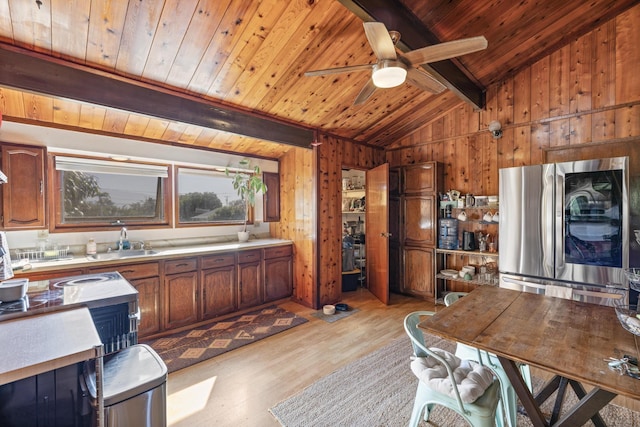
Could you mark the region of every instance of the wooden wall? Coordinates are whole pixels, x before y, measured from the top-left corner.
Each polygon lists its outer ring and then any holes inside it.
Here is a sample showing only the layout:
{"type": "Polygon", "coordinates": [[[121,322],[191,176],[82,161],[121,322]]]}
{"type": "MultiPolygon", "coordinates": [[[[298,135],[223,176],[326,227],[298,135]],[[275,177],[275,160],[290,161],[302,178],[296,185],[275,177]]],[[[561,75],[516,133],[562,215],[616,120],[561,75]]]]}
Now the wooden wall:
{"type": "Polygon", "coordinates": [[[388,147],[387,159],[392,166],[428,161],[439,161],[445,165],[445,188],[478,194],[498,194],[498,168],[543,163],[550,151],[588,145],[597,145],[640,140],[640,51],[638,44],[640,29],[635,23],[640,22],[640,6],[636,6],[519,72],[514,76],[487,89],[487,109],[479,112],[462,103],[411,135],[388,147]],[[503,138],[495,140],[487,131],[488,122],[499,120],[503,128],[503,138]]]}
{"type": "Polygon", "coordinates": [[[280,160],[280,222],[270,224],[270,232],[272,237],[294,240],[294,286],[293,299],[307,306],[311,307],[317,299],[317,288],[311,285],[316,282],[316,228],[317,218],[315,210],[316,206],[315,173],[316,169],[315,164],[316,154],[315,150],[295,148],[288,151],[280,160]]]}
{"type": "Polygon", "coordinates": [[[369,169],[384,162],[384,150],[357,144],[326,135],[319,135],[318,140],[321,144],[313,149],[292,149],[281,158],[280,167],[281,189],[281,222],[271,224],[270,230],[273,237],[292,239],[295,243],[294,266],[294,299],[307,307],[318,308],[325,304],[338,302],[341,298],[342,263],[341,244],[342,233],[341,214],[341,176],[343,167],[369,169]]]}
{"type": "Polygon", "coordinates": [[[342,197],[342,167],[366,170],[384,163],[384,151],[381,149],[354,143],[326,135],[320,135],[318,140],[322,143],[318,148],[318,265],[318,282],[319,296],[318,307],[323,305],[337,302],[341,299],[342,289],[342,220],[341,209],[342,197]]]}
{"type": "Polygon", "coordinates": [[[343,167],[369,169],[386,161],[395,166],[431,161],[442,162],[445,167],[445,189],[456,189],[478,195],[498,193],[498,170],[503,167],[544,163],[552,152],[581,147],[579,156],[589,156],[589,146],[601,152],[603,143],[618,147],[640,140],[640,50],[637,45],[640,35],[640,28],[633,23],[640,22],[640,6],[636,6],[507,79],[487,89],[487,109],[477,112],[463,102],[409,136],[382,150],[320,134],[317,140],[323,144],[311,150],[295,148],[281,159],[282,222],[271,226],[272,236],[295,240],[295,299],[307,306],[315,308],[338,301],[341,296],[341,171],[343,167]],[[503,128],[503,138],[495,140],[486,129],[491,120],[499,120],[503,128]]]}

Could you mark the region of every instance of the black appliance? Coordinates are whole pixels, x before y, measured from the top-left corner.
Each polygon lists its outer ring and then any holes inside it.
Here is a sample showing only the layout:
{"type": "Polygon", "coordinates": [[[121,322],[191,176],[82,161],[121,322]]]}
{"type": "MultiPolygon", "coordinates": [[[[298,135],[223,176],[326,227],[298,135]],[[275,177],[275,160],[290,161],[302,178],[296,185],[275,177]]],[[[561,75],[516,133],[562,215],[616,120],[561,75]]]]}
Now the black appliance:
{"type": "Polygon", "coordinates": [[[463,250],[468,251],[472,251],[476,249],[475,236],[476,235],[472,232],[468,231],[464,231],[463,234],[463,250]]]}

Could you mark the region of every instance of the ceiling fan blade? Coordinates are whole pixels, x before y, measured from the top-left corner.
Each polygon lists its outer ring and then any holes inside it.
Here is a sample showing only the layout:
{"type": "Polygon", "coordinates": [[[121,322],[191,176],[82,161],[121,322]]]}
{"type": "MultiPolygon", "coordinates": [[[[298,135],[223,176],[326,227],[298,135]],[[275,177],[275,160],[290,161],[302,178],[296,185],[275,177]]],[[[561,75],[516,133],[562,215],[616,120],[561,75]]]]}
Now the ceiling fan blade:
{"type": "Polygon", "coordinates": [[[486,49],[488,44],[486,38],[482,36],[474,37],[447,42],[425,47],[408,52],[402,55],[405,59],[409,60],[412,64],[416,65],[440,61],[486,49]]]}
{"type": "Polygon", "coordinates": [[[379,60],[390,59],[396,61],[397,57],[394,44],[388,31],[384,24],[380,22],[365,22],[364,27],[366,36],[375,54],[379,60]]]}
{"type": "Polygon", "coordinates": [[[426,73],[412,67],[409,67],[407,71],[407,81],[418,88],[436,94],[440,93],[446,89],[447,87],[430,75],[426,73]]]}
{"type": "Polygon", "coordinates": [[[361,65],[357,65],[341,67],[325,69],[308,71],[303,74],[306,76],[319,76],[328,74],[332,74],[364,70],[371,70],[375,64],[363,64],[361,65]]]}
{"type": "Polygon", "coordinates": [[[369,80],[361,90],[354,102],[354,105],[359,105],[364,103],[373,94],[377,87],[374,84],[372,79],[369,79],[369,80]]]}

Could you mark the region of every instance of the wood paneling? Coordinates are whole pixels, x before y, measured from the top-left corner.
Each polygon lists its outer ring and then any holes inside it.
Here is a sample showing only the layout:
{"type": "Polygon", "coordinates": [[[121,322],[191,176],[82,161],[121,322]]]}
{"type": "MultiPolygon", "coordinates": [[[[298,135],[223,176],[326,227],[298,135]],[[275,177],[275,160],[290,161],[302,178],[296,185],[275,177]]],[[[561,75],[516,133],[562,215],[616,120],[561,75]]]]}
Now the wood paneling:
{"type": "MultiPolygon", "coordinates": [[[[386,147],[459,106],[460,98],[456,93],[474,85],[476,95],[499,82],[502,101],[491,106],[496,115],[523,123],[522,110],[515,114],[510,113],[512,95],[517,89],[509,77],[533,65],[535,83],[531,89],[530,116],[537,120],[560,109],[590,111],[584,106],[584,92],[565,87],[567,64],[572,85],[584,87],[587,73],[595,84],[595,97],[588,96],[595,109],[628,101],[638,90],[638,77],[631,76],[615,88],[606,80],[638,64],[637,0],[593,0],[587,4],[579,0],[545,0],[533,2],[513,2],[496,8],[494,0],[464,0],[453,2],[428,2],[405,0],[393,4],[376,0],[355,0],[349,3],[367,4],[370,15],[404,34],[398,46],[402,50],[484,34],[490,46],[485,50],[427,66],[440,71],[447,80],[467,82],[437,95],[423,92],[406,83],[393,89],[377,90],[366,104],[354,107],[353,101],[371,75],[365,71],[318,77],[304,77],[306,70],[372,63],[376,60],[362,28],[363,14],[356,15],[337,1],[267,0],[259,2],[233,1],[164,0],[155,2],[86,0],[38,2],[17,0],[0,0],[0,41],[74,65],[86,66],[116,80],[123,77],[154,86],[159,91],[167,89],[256,114],[263,118],[282,120],[321,130],[342,139],[386,147]],[[593,43],[583,40],[584,35],[595,29],[593,43]],[[591,57],[615,56],[615,60],[591,61],[591,57]],[[549,76],[548,69],[563,71],[549,76]],[[634,6],[634,13],[620,15],[634,6]],[[610,21],[619,14],[621,23],[610,21]],[[579,53],[581,62],[572,60],[579,53]],[[621,34],[617,27],[628,29],[621,34]]],[[[0,107],[6,120],[27,121],[39,124],[85,129],[129,137],[155,138],[161,141],[279,158],[289,147],[264,143],[265,138],[245,136],[243,127],[233,128],[234,134],[211,130],[220,120],[188,125],[177,117],[160,119],[135,113],[70,100],[72,94],[34,96],[27,90],[11,94],[2,89],[0,107]]],[[[472,123],[449,121],[443,135],[435,133],[434,138],[444,137],[472,123]]],[[[117,96],[138,99],[135,94],[119,91],[117,96]]],[[[576,135],[579,141],[589,140],[590,134],[576,135]]],[[[596,134],[607,134],[598,125],[596,134]]],[[[75,79],[62,72],[60,78],[75,79]]]]}
{"type": "Polygon", "coordinates": [[[452,120],[473,123],[478,112],[467,112],[468,118],[461,119],[459,107],[451,110],[413,134],[394,143],[386,152],[387,160],[394,166],[412,163],[416,161],[439,161],[445,164],[445,189],[454,189],[475,194],[498,194],[498,168],[518,165],[537,164],[546,162],[546,151],[594,146],[593,150],[580,151],[584,157],[607,152],[602,144],[640,140],[640,82],[632,64],[638,64],[638,53],[628,43],[639,38],[639,30],[629,23],[640,16],[640,7],[635,7],[544,57],[509,78],[487,88],[487,109],[480,113],[480,127],[474,130],[470,125],[464,131],[462,126],[448,127],[444,124],[452,120]],[[487,123],[492,120],[499,120],[503,127],[502,139],[493,139],[487,130],[487,123]],[[629,65],[622,68],[619,61],[629,65]]]}

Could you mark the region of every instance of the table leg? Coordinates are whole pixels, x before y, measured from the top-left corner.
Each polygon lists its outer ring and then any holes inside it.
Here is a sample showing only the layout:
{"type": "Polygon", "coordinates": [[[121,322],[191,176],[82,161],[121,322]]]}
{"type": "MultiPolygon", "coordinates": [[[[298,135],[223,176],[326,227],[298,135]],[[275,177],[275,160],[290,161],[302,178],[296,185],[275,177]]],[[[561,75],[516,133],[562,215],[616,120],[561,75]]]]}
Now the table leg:
{"type": "Polygon", "coordinates": [[[559,384],[556,398],[552,412],[550,420],[550,424],[553,425],[558,419],[560,415],[560,412],[562,408],[567,387],[569,380],[561,376],[559,384]]]}
{"type": "Polygon", "coordinates": [[[542,405],[558,388],[560,384],[561,376],[555,375],[552,379],[547,382],[536,395],[535,398],[537,404],[542,405]]]}
{"type": "Polygon", "coordinates": [[[598,412],[616,396],[616,394],[595,388],[588,394],[580,383],[569,379],[569,383],[580,400],[579,404],[573,407],[571,410],[558,424],[562,422],[566,425],[582,425],[575,422],[584,424],[590,418],[596,427],[606,427],[605,423],[598,412]],[[574,412],[576,414],[574,418],[570,418],[574,412]],[[584,414],[579,415],[578,413],[584,414]],[[579,421],[581,419],[584,421],[579,421]]]}
{"type": "Polygon", "coordinates": [[[511,383],[534,427],[546,427],[549,425],[523,379],[515,362],[498,355],[498,359],[511,383]]]}

